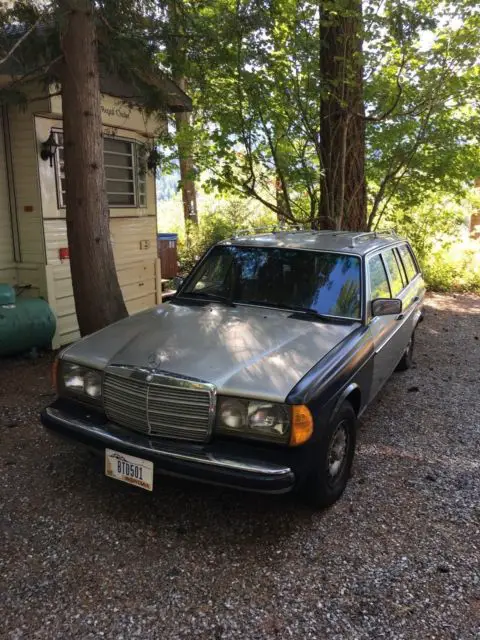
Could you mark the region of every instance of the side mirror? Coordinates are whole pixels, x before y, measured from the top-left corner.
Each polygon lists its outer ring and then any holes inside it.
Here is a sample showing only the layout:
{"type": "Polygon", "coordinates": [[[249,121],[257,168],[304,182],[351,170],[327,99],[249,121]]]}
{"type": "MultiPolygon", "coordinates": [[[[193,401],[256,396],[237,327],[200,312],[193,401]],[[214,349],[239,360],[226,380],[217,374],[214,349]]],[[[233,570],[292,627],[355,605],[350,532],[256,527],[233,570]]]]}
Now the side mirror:
{"type": "Polygon", "coordinates": [[[374,300],[373,300],[371,304],[372,316],[376,317],[377,316],[396,315],[402,313],[402,300],[398,299],[383,299],[379,298],[374,300]]]}
{"type": "Polygon", "coordinates": [[[185,278],[180,276],[175,276],[177,277],[173,278],[172,285],[174,290],[177,291],[183,284],[185,280],[185,278]]]}

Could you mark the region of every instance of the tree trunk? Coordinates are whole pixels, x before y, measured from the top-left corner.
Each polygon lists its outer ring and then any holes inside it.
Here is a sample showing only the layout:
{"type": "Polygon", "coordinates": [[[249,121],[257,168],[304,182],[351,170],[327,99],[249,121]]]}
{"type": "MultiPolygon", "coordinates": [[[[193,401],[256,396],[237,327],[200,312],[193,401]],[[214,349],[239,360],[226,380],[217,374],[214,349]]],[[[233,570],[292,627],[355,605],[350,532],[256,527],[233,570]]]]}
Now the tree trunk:
{"type": "Polygon", "coordinates": [[[282,186],[281,179],[277,175],[275,182],[276,205],[277,209],[277,220],[280,225],[284,225],[287,221],[287,205],[284,192],[282,186]]]}
{"type": "Polygon", "coordinates": [[[61,6],[65,13],[65,27],[62,36],[62,46],[64,57],[62,80],[63,124],[66,188],[66,216],[72,281],[77,315],[81,335],[89,334],[128,315],[117,277],[109,229],[109,211],[106,192],[98,62],[93,3],[89,0],[61,0],[61,6]]]}
{"type": "Polygon", "coordinates": [[[320,33],[321,106],[320,111],[320,152],[323,170],[318,227],[326,229],[362,230],[366,228],[367,209],[366,204],[365,159],[365,123],[364,116],[362,44],[361,36],[362,18],[361,0],[346,0],[342,9],[338,9],[331,1],[322,6],[320,33]]]}
{"type": "MultiPolygon", "coordinates": [[[[188,130],[190,126],[190,115],[186,112],[180,112],[175,115],[177,133],[179,137],[178,147],[180,175],[181,183],[183,208],[185,222],[189,221],[198,224],[198,219],[196,189],[193,176],[194,171],[191,146],[189,139],[188,130]]],[[[176,82],[181,89],[186,92],[186,79],[176,77],[176,82]]]]}
{"type": "MultiPolygon", "coordinates": [[[[198,219],[196,189],[194,179],[194,166],[192,155],[191,138],[189,134],[190,123],[190,114],[185,112],[178,112],[175,117],[176,129],[178,141],[178,148],[181,190],[185,222],[192,222],[198,225],[198,219]]],[[[171,34],[168,49],[174,80],[183,91],[187,93],[187,80],[185,76],[186,57],[185,42],[183,27],[179,18],[179,5],[182,0],[168,0],[168,11],[171,34]]]]}

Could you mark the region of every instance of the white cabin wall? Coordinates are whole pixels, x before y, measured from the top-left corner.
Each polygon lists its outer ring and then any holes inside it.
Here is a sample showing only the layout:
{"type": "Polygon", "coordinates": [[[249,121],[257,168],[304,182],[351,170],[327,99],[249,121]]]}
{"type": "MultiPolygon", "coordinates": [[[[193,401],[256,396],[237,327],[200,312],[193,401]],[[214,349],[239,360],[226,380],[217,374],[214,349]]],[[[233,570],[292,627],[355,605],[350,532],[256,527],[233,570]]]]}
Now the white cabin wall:
{"type": "Polygon", "coordinates": [[[16,274],[14,260],[14,248],[10,204],[8,178],[6,160],[6,148],[2,118],[0,118],[0,283],[4,283],[15,284],[16,278],[16,274]]]}
{"type": "MultiPolygon", "coordinates": [[[[155,178],[150,172],[147,176],[147,190],[146,207],[110,208],[110,227],[116,267],[120,284],[128,312],[131,314],[154,306],[161,297],[161,278],[157,255],[156,230],[156,207],[155,178]]],[[[46,254],[46,276],[49,302],[57,316],[57,332],[52,346],[57,347],[72,342],[80,337],[76,315],[69,260],[60,260],[59,249],[68,247],[65,214],[65,209],[59,206],[55,173],[55,169],[46,162],[40,162],[39,170],[46,254]]],[[[145,143],[152,139],[165,125],[165,119],[146,118],[139,109],[126,107],[118,99],[108,96],[102,96],[102,115],[105,135],[112,135],[145,143]]],[[[58,95],[50,99],[50,113],[37,114],[35,126],[37,140],[47,139],[51,129],[62,130],[61,109],[61,100],[58,95]]]]}
{"type": "MultiPolygon", "coordinates": [[[[156,262],[157,258],[156,243],[156,219],[153,215],[148,217],[126,218],[121,217],[111,218],[110,225],[115,261],[119,281],[127,308],[130,314],[155,306],[157,302],[157,291],[161,286],[161,282],[157,281],[156,262]]],[[[47,249],[47,278],[49,290],[49,301],[57,316],[57,333],[53,346],[59,346],[75,340],[80,337],[76,315],[69,260],[60,260],[59,249],[68,246],[65,219],[60,219],[45,220],[45,234],[47,249]]]]}
{"type": "Polygon", "coordinates": [[[40,196],[39,173],[39,162],[44,162],[39,159],[39,145],[36,138],[34,118],[34,111],[41,106],[36,102],[28,104],[26,109],[11,106],[8,110],[13,180],[14,198],[18,231],[19,249],[18,261],[27,264],[45,264],[45,248],[43,234],[42,205],[40,196]]]}
{"type": "MultiPolygon", "coordinates": [[[[139,108],[127,105],[121,99],[107,95],[102,95],[101,103],[102,123],[107,127],[115,129],[120,129],[124,131],[131,131],[151,137],[155,137],[159,132],[165,128],[166,122],[165,116],[154,114],[148,115],[139,108]]],[[[53,114],[62,115],[62,100],[60,95],[53,95],[50,99],[50,106],[49,111],[53,114]]]]}
{"type": "Polygon", "coordinates": [[[22,292],[22,296],[47,297],[45,274],[45,247],[39,181],[40,144],[43,140],[37,141],[35,129],[35,112],[48,109],[49,102],[48,98],[39,98],[44,92],[42,87],[32,85],[30,89],[31,100],[24,106],[11,106],[6,109],[6,123],[8,127],[7,146],[8,158],[11,175],[9,187],[11,207],[13,246],[18,246],[15,258],[15,283],[28,288],[22,292]]]}

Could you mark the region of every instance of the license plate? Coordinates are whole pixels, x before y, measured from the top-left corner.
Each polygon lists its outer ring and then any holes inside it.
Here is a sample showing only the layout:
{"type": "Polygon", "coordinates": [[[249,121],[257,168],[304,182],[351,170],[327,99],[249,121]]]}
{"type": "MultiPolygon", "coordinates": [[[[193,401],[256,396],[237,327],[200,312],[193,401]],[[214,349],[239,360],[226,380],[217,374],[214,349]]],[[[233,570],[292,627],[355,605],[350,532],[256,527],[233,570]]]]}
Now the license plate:
{"type": "Polygon", "coordinates": [[[153,470],[154,466],[151,461],[146,460],[109,449],[105,449],[105,473],[107,476],[150,491],[153,491],[153,470]]]}

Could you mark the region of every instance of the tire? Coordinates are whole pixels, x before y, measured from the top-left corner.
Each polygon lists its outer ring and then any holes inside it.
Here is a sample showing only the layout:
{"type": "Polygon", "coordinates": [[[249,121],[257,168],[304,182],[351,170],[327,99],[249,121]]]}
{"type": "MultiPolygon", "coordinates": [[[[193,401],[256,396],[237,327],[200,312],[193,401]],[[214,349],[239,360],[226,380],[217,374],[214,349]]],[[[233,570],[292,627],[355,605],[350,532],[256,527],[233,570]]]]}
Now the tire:
{"type": "Polygon", "coordinates": [[[415,331],[413,331],[409,342],[395,370],[396,371],[405,371],[411,368],[413,361],[413,356],[415,341],[415,331]]]}
{"type": "Polygon", "coordinates": [[[323,434],[321,439],[316,445],[312,467],[301,490],[302,497],[312,507],[322,509],[330,506],[338,500],[342,494],[349,479],[355,451],[356,435],[356,424],[357,420],[355,412],[351,404],[345,401],[335,415],[323,434]],[[341,448],[343,449],[341,461],[339,457],[341,448]],[[342,448],[342,436],[345,440],[342,448]]]}

